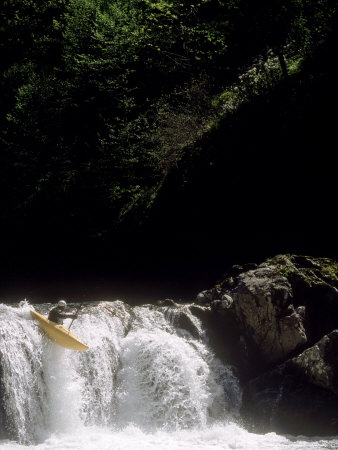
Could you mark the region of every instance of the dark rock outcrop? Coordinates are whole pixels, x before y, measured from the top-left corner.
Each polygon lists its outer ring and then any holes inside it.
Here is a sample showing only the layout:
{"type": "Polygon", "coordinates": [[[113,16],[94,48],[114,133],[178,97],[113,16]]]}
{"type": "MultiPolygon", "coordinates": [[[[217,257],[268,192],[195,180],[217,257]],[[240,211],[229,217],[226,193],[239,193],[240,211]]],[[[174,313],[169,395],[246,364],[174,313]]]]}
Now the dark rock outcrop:
{"type": "Polygon", "coordinates": [[[235,354],[239,356],[230,362],[239,369],[241,379],[245,380],[250,379],[271,367],[301,352],[312,345],[332,330],[338,328],[338,264],[328,258],[314,258],[292,255],[279,255],[259,265],[235,266],[220,284],[208,291],[204,291],[196,297],[196,303],[211,307],[212,314],[209,320],[209,326],[214,321],[214,329],[219,330],[216,334],[219,340],[227,346],[230,341],[236,348],[235,354]]]}
{"type": "Polygon", "coordinates": [[[219,356],[227,360],[234,368],[242,383],[244,389],[242,413],[249,426],[257,431],[277,431],[285,433],[322,434],[338,434],[338,263],[329,259],[292,255],[278,255],[259,265],[234,266],[217,286],[198,295],[195,301],[207,310],[202,319],[209,331],[210,340],[219,356]]]}
{"type": "MultiPolygon", "coordinates": [[[[198,323],[195,316],[191,311],[190,306],[186,305],[181,306],[174,303],[174,308],[173,305],[164,308],[164,312],[168,320],[174,325],[176,329],[181,331],[181,333],[185,334],[187,333],[196,338],[199,338],[201,334],[201,330],[199,328],[198,323]]],[[[205,308],[199,308],[203,310],[205,308]]]]}
{"type": "Polygon", "coordinates": [[[335,330],[312,347],[306,350],[298,356],[287,361],[281,365],[249,382],[244,388],[243,397],[242,415],[252,430],[261,432],[276,431],[282,433],[313,435],[336,435],[338,431],[338,398],[337,394],[338,380],[337,375],[338,363],[338,330],[335,330]]]}
{"type": "Polygon", "coordinates": [[[338,395],[338,330],[335,330],[324,336],[320,341],[310,348],[306,350],[298,356],[286,362],[286,368],[290,371],[301,373],[302,377],[310,384],[331,391],[333,394],[338,395]]]}

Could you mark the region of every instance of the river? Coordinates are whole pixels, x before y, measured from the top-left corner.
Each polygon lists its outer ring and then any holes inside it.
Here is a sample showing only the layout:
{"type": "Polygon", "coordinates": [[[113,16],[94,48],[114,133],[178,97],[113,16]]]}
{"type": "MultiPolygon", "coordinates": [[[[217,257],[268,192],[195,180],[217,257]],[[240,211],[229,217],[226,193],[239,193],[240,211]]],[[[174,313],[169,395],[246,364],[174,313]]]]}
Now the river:
{"type": "Polygon", "coordinates": [[[338,449],[338,437],[321,438],[298,436],[282,436],[275,433],[257,434],[248,432],[241,423],[239,412],[241,404],[241,388],[230,367],[217,359],[209,347],[205,333],[198,319],[187,308],[184,312],[194,332],[179,327],[178,318],[183,309],[148,306],[130,306],[120,301],[103,303],[95,302],[87,303],[82,313],[72,326],[72,331],[91,348],[85,352],[77,352],[62,348],[42,334],[38,324],[30,315],[30,308],[46,314],[51,304],[29,305],[26,301],[16,305],[0,304],[0,450],[33,449],[37,450],[90,449],[114,450],[237,449],[253,450],[258,449],[338,449]]]}

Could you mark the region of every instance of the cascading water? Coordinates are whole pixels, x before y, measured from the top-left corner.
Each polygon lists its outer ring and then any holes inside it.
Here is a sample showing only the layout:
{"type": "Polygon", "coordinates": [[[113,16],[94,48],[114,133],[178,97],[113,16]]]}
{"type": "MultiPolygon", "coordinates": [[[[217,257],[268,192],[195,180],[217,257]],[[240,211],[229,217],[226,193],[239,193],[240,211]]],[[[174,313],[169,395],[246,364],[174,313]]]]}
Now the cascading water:
{"type": "MultiPolygon", "coordinates": [[[[275,434],[259,435],[249,433],[236,422],[241,401],[240,387],[230,368],[215,357],[208,346],[200,323],[187,307],[170,308],[146,306],[132,308],[120,301],[100,305],[94,302],[84,308],[82,313],[72,326],[72,331],[91,347],[85,352],[76,352],[62,348],[42,334],[38,324],[30,315],[31,306],[23,302],[17,307],[0,304],[0,449],[20,449],[23,445],[36,449],[152,449],[186,449],[194,448],[203,450],[236,448],[249,449],[303,449],[338,449],[338,439],[321,440],[283,437],[275,434]],[[190,326],[181,326],[184,321],[190,326]]],[[[38,305],[36,309],[46,315],[50,305],[38,305]]]]}

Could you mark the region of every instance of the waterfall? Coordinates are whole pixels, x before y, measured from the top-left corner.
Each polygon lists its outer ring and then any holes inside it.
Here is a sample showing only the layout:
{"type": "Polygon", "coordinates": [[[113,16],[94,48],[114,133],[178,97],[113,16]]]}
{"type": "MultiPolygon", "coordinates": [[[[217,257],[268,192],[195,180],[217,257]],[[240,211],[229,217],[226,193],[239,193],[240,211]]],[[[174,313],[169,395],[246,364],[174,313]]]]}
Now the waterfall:
{"type": "MultiPolygon", "coordinates": [[[[0,304],[0,438],[9,438],[23,444],[38,444],[54,434],[79,432],[91,426],[118,431],[131,426],[146,432],[198,429],[225,421],[238,412],[241,400],[241,392],[237,380],[228,366],[216,358],[208,346],[201,323],[188,309],[147,306],[132,308],[119,300],[103,304],[93,303],[86,306],[72,326],[72,331],[90,347],[87,352],[75,352],[58,346],[42,333],[38,323],[32,319],[29,312],[32,307],[25,301],[17,306],[0,304]],[[192,325],[182,327],[185,322],[192,325]]],[[[46,314],[51,305],[35,305],[36,310],[46,314]]]]}

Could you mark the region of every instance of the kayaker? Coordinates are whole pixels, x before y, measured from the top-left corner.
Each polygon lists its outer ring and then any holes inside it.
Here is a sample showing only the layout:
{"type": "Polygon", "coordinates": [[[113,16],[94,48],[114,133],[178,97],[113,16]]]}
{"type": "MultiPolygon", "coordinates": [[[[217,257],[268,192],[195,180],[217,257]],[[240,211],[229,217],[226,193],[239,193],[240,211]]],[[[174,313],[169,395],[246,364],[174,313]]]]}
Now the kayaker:
{"type": "Polygon", "coordinates": [[[64,312],[67,306],[67,304],[65,300],[60,300],[57,305],[50,310],[48,317],[48,319],[58,324],[63,324],[63,320],[67,318],[75,319],[77,316],[77,314],[64,312]]]}

